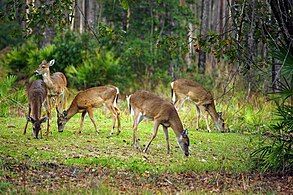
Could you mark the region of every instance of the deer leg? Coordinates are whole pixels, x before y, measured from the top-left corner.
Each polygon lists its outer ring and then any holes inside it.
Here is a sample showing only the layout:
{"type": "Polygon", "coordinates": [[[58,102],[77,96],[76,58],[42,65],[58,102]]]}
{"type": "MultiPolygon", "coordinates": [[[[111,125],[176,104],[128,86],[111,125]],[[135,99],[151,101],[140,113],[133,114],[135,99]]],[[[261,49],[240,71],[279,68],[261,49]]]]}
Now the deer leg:
{"type": "Polygon", "coordinates": [[[145,148],[143,152],[145,152],[146,153],[151,143],[156,136],[157,134],[158,128],[160,124],[158,120],[155,120],[154,122],[153,133],[151,138],[149,142],[145,148]]]}
{"type": "Polygon", "coordinates": [[[205,116],[205,120],[208,132],[212,132],[211,131],[208,120],[208,114],[206,111],[204,118],[205,116]]]}
{"type": "Polygon", "coordinates": [[[112,114],[112,118],[113,124],[112,125],[112,129],[110,133],[110,135],[113,135],[114,134],[114,130],[117,118],[116,115],[117,115],[116,112],[115,108],[111,105],[106,105],[106,106],[108,109],[112,114]]]}
{"type": "Polygon", "coordinates": [[[201,115],[201,111],[198,105],[196,105],[197,121],[196,124],[196,129],[199,130],[199,122],[201,115]]]}
{"type": "Polygon", "coordinates": [[[177,100],[176,104],[174,104],[175,107],[178,112],[182,107],[184,103],[188,98],[187,97],[185,98],[181,98],[177,100]]]}
{"type": "Polygon", "coordinates": [[[31,109],[30,105],[29,108],[28,115],[26,119],[26,123],[23,134],[26,134],[26,132],[29,120],[28,121],[28,117],[30,117],[31,109]]]}
{"type": "Polygon", "coordinates": [[[120,115],[120,112],[118,108],[114,107],[114,108],[116,112],[116,118],[118,125],[118,130],[117,135],[119,135],[121,131],[120,115]]]}
{"type": "Polygon", "coordinates": [[[133,124],[133,146],[137,148],[140,148],[138,142],[137,135],[137,131],[138,125],[143,119],[143,115],[139,112],[135,112],[133,120],[134,121],[133,124]]]}
{"type": "Polygon", "coordinates": [[[167,154],[171,153],[170,152],[169,138],[168,132],[168,128],[167,127],[163,125],[163,128],[166,140],[167,146],[167,154]]]}
{"type": "Polygon", "coordinates": [[[92,108],[88,108],[87,111],[92,122],[97,133],[99,133],[99,132],[96,125],[93,114],[93,109],[92,108]]]}
{"type": "Polygon", "coordinates": [[[78,132],[76,132],[80,134],[82,129],[83,129],[84,119],[87,112],[88,111],[83,111],[81,115],[80,123],[80,127],[78,132]]]}
{"type": "Polygon", "coordinates": [[[46,135],[47,137],[50,131],[50,127],[51,113],[51,101],[48,97],[46,100],[46,110],[48,118],[47,123],[47,128],[45,136],[46,135]]]}
{"type": "Polygon", "coordinates": [[[180,105],[182,100],[178,98],[177,97],[173,104],[176,110],[178,111],[179,109],[179,105],[180,105]]]}

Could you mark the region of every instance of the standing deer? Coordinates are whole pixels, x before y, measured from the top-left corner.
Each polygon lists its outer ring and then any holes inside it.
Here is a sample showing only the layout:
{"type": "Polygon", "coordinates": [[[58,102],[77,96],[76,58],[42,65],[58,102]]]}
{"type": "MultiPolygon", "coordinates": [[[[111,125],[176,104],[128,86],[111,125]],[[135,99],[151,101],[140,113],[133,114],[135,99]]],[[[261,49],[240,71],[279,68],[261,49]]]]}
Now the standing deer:
{"type": "MultiPolygon", "coordinates": [[[[26,134],[26,130],[28,125],[28,122],[31,122],[33,126],[33,133],[35,138],[38,139],[38,135],[41,129],[41,123],[46,122],[44,121],[48,120],[47,127],[47,133],[49,130],[49,120],[47,116],[41,118],[42,105],[46,104],[47,98],[47,89],[44,82],[41,80],[36,80],[31,83],[27,90],[29,105],[28,104],[29,109],[28,113],[27,120],[24,130],[24,134],[26,134]]],[[[46,110],[48,115],[48,109],[46,105],[46,110]]]]}
{"type": "Polygon", "coordinates": [[[98,130],[94,119],[93,112],[94,108],[100,107],[104,104],[108,108],[112,114],[113,118],[113,124],[111,134],[113,134],[116,122],[118,122],[118,130],[117,135],[121,132],[120,127],[121,129],[119,114],[119,110],[117,106],[117,103],[119,95],[119,89],[114,86],[101,86],[97,87],[90,88],[84,91],[79,92],[73,100],[70,106],[67,110],[62,113],[58,112],[57,117],[58,131],[61,132],[63,131],[65,125],[70,119],[73,116],[77,113],[82,113],[81,116],[80,127],[78,133],[81,133],[83,126],[84,118],[87,112],[98,134],[98,130]]]}
{"type": "Polygon", "coordinates": [[[187,134],[187,130],[184,130],[181,121],[175,108],[172,104],[165,100],[154,94],[144,90],[140,90],[131,95],[127,99],[129,108],[134,120],[133,125],[133,145],[136,146],[138,145],[137,133],[137,129],[138,125],[143,119],[148,118],[154,120],[153,132],[152,136],[149,142],[145,148],[143,152],[147,152],[148,148],[155,137],[156,137],[159,125],[162,125],[164,131],[167,144],[167,153],[170,153],[169,137],[168,132],[168,128],[171,127],[175,134],[180,147],[186,156],[190,155],[188,150],[189,144],[189,139],[187,134]]]}
{"type": "MultiPolygon", "coordinates": [[[[225,126],[224,121],[222,118],[222,113],[216,111],[213,97],[211,93],[205,89],[199,84],[193,81],[188,80],[184,79],[178,79],[171,83],[171,91],[172,101],[177,110],[179,110],[182,105],[183,105],[184,101],[188,99],[194,101],[196,105],[197,115],[197,130],[199,127],[199,123],[201,112],[202,111],[206,111],[211,117],[216,126],[219,130],[223,131],[225,130],[225,126]]],[[[209,115],[205,114],[205,119],[208,131],[210,132],[211,130],[209,126],[208,120],[208,116],[209,115]]]]}
{"type": "Polygon", "coordinates": [[[57,109],[56,110],[61,111],[65,109],[66,101],[65,92],[66,94],[67,88],[67,80],[64,74],[60,72],[56,72],[51,75],[50,72],[50,67],[55,63],[54,59],[49,62],[49,63],[45,60],[42,61],[38,68],[35,72],[43,77],[43,81],[44,81],[48,90],[48,95],[49,99],[48,103],[49,111],[49,118],[51,118],[51,110],[53,106],[57,109]]]}

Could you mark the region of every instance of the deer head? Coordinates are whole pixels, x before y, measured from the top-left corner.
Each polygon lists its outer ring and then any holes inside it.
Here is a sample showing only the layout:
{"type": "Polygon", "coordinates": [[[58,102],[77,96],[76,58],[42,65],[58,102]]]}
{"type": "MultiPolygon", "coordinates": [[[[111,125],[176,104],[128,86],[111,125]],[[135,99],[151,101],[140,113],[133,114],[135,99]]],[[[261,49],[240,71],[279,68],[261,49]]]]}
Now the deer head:
{"type": "Polygon", "coordinates": [[[220,131],[224,131],[225,130],[225,126],[224,119],[222,117],[222,112],[218,112],[217,115],[218,113],[218,117],[216,122],[215,123],[216,128],[220,131]]]}
{"type": "Polygon", "coordinates": [[[50,72],[49,67],[50,69],[50,66],[54,65],[55,61],[54,59],[49,62],[49,63],[45,60],[43,60],[41,64],[40,64],[38,68],[35,72],[36,74],[41,75],[48,76],[50,72]]]}
{"type": "Polygon", "coordinates": [[[186,128],[180,135],[180,137],[178,139],[178,143],[182,151],[184,152],[185,156],[189,156],[189,140],[187,130],[186,128]]]}
{"type": "Polygon", "coordinates": [[[41,129],[41,125],[42,123],[47,121],[48,117],[44,117],[39,120],[37,120],[29,116],[27,119],[28,121],[32,123],[33,127],[33,134],[36,139],[38,139],[38,135],[41,129]]]}
{"type": "Polygon", "coordinates": [[[67,115],[67,111],[63,111],[63,113],[60,113],[58,110],[59,109],[55,109],[57,110],[57,119],[58,130],[59,132],[63,132],[65,125],[66,124],[68,120],[67,115]]]}

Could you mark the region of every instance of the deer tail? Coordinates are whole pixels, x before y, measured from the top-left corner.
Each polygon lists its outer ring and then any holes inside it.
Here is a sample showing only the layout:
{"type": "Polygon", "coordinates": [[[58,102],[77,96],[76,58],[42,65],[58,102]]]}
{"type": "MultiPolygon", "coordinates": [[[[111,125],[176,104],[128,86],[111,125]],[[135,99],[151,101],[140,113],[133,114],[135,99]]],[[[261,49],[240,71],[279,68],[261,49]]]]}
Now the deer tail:
{"type": "Polygon", "coordinates": [[[117,108],[118,98],[119,100],[119,95],[120,93],[118,88],[116,86],[116,94],[113,104],[115,105],[113,106],[117,108]]]}
{"type": "Polygon", "coordinates": [[[173,85],[174,87],[174,82],[171,82],[171,95],[172,103],[174,104],[176,101],[176,95],[174,94],[173,85]]]}

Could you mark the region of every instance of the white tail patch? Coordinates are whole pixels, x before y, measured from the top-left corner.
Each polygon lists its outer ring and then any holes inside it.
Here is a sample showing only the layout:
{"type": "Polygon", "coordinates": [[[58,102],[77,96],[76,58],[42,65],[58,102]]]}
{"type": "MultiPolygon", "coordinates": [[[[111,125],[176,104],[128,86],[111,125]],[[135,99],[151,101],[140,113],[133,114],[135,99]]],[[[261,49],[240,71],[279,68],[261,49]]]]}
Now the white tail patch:
{"type": "Polygon", "coordinates": [[[170,86],[171,85],[172,92],[173,90],[172,95],[172,101],[174,104],[176,100],[176,96],[174,90],[173,91],[174,82],[171,82],[170,86]]]}
{"type": "Polygon", "coordinates": [[[117,102],[119,93],[119,89],[116,87],[115,86],[116,90],[116,94],[113,104],[114,107],[117,107],[117,102]]]}
{"type": "Polygon", "coordinates": [[[134,115],[134,111],[132,107],[131,106],[130,101],[131,95],[127,96],[126,97],[127,103],[129,111],[131,115],[134,115]]]}

